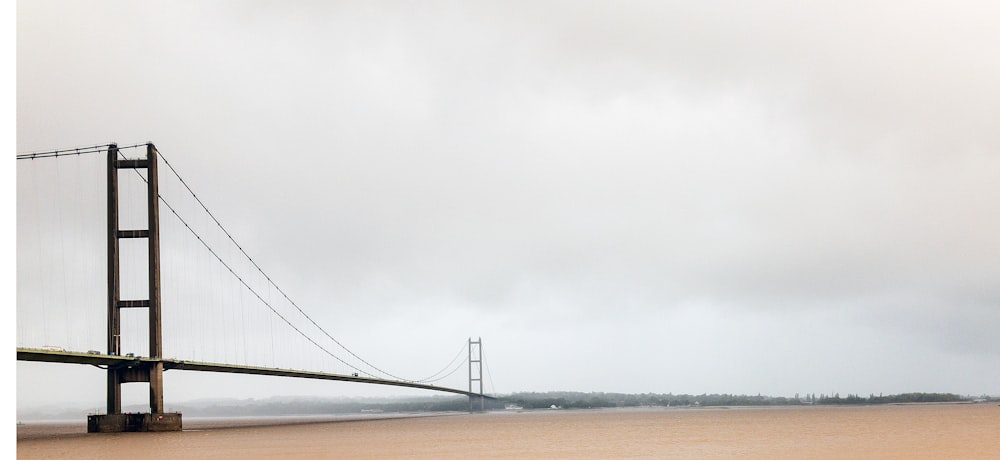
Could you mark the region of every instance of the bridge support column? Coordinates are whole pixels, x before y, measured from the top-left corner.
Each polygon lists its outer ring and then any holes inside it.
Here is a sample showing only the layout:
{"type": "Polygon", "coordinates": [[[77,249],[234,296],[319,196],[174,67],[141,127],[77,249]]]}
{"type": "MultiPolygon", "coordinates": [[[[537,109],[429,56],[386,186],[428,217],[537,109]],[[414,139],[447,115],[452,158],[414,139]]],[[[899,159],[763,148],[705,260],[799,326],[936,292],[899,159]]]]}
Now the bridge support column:
{"type": "MultiPolygon", "coordinates": [[[[119,160],[117,145],[111,144],[108,150],[107,190],[108,202],[108,355],[121,356],[120,308],[147,308],[149,332],[149,358],[162,359],[159,233],[157,152],[153,144],[147,144],[147,159],[119,160]],[[148,249],[148,280],[149,297],[145,300],[120,300],[120,246],[118,240],[122,238],[146,238],[148,249]],[[118,194],[118,179],[119,169],[146,169],[147,195],[147,215],[148,227],[144,230],[124,230],[119,229],[118,194]]],[[[137,362],[107,369],[107,414],[88,416],[88,432],[147,431],[172,431],[181,429],[181,413],[164,413],[163,394],[163,362],[137,362]],[[149,384],[150,412],[145,414],[121,414],[121,384],[130,382],[145,382],[149,384]]]]}
{"type": "Polygon", "coordinates": [[[107,414],[121,414],[121,386],[122,380],[117,369],[107,369],[107,414]]]}
{"type": "Polygon", "coordinates": [[[469,356],[468,360],[469,364],[469,393],[474,393],[474,383],[478,383],[478,396],[469,395],[469,413],[476,412],[474,401],[478,399],[479,403],[478,411],[485,411],[485,398],[483,398],[482,359],[481,337],[476,341],[472,341],[470,336],[468,350],[469,356]]]}

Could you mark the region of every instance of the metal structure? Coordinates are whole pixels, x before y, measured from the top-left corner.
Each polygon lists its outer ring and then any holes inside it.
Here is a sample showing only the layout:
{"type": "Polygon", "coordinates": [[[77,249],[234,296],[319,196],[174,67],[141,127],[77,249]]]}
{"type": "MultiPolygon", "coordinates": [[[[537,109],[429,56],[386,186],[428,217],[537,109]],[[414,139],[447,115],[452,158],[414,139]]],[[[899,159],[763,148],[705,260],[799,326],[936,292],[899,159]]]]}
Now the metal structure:
{"type": "Polygon", "coordinates": [[[153,143],[148,143],[146,159],[119,159],[117,144],[110,144],[107,151],[107,195],[108,227],[107,241],[108,261],[108,320],[107,355],[112,356],[121,356],[121,308],[146,308],[148,313],[149,361],[130,360],[107,366],[107,415],[91,415],[88,421],[88,431],[172,431],[181,429],[181,414],[164,414],[162,346],[161,317],[159,231],[157,151],[153,143]],[[146,238],[148,250],[148,299],[121,299],[121,262],[120,239],[146,238]],[[121,229],[119,219],[119,171],[123,170],[146,169],[147,229],[121,229]],[[122,383],[145,382],[149,384],[149,413],[142,423],[135,423],[135,416],[127,417],[122,414],[122,383]]]}
{"type": "MultiPolygon", "coordinates": [[[[148,363],[160,363],[165,371],[191,371],[300,378],[392,386],[443,392],[473,397],[480,395],[459,389],[438,386],[431,384],[397,380],[390,380],[368,377],[291,369],[285,369],[180,360],[176,359],[156,359],[144,357],[116,356],[68,351],[54,351],[37,349],[17,348],[17,360],[38,362],[78,364],[109,367],[142,366],[148,363]]],[[[496,399],[491,396],[483,395],[487,399],[496,399]]]]}
{"type": "MultiPolygon", "coordinates": [[[[107,414],[88,415],[88,432],[157,431],[177,431],[182,429],[181,413],[164,413],[163,372],[170,369],[182,370],[307,378],[415,388],[466,395],[470,398],[470,413],[476,398],[480,401],[480,410],[484,410],[486,399],[496,399],[483,393],[481,338],[476,341],[469,340],[469,391],[442,387],[409,381],[380,379],[319,372],[164,359],[162,334],[159,229],[159,201],[157,163],[158,151],[152,143],[146,143],[146,159],[120,159],[118,144],[107,144],[107,355],[95,352],[81,353],[59,350],[17,349],[17,360],[27,361],[84,364],[107,368],[107,414]],[[120,239],[137,239],[147,240],[148,294],[147,299],[122,299],[120,239]],[[121,229],[119,209],[119,172],[133,170],[146,169],[146,229],[121,229]],[[143,357],[122,353],[121,310],[127,308],[146,308],[148,315],[149,356],[143,357]],[[149,386],[149,413],[122,413],[122,383],[147,382],[149,386]],[[473,382],[478,382],[478,392],[473,391],[473,382]]],[[[64,152],[74,154],[99,152],[98,147],[25,155],[24,158],[44,158],[64,152]]],[[[141,143],[123,148],[142,147],[141,143]]]]}
{"type": "Polygon", "coordinates": [[[482,374],[482,344],[481,337],[473,342],[470,336],[468,351],[469,355],[468,359],[469,367],[469,411],[474,413],[474,400],[478,399],[480,403],[479,411],[485,411],[485,404],[482,374]],[[478,395],[474,389],[474,383],[478,383],[478,395]]]}

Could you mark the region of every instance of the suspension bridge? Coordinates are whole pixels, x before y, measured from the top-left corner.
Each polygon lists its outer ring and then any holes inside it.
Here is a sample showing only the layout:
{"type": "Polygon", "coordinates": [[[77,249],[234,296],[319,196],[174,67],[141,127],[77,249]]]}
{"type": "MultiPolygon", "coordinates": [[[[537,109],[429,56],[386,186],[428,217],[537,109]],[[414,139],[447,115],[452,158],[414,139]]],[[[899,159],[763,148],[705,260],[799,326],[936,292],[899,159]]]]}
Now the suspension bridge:
{"type": "Polygon", "coordinates": [[[421,389],[469,396],[469,411],[482,410],[486,399],[495,399],[485,391],[482,339],[468,338],[445,367],[421,379],[407,379],[386,371],[349,348],[295,301],[253,259],[152,143],[123,146],[113,144],[18,154],[18,195],[29,201],[18,205],[18,241],[17,360],[87,365],[103,368],[107,376],[106,413],[88,416],[88,432],[181,430],[182,415],[164,410],[164,371],[194,371],[325,380],[421,389]],[[149,386],[149,412],[122,413],[122,385],[135,383],[149,386]],[[467,386],[456,384],[456,376],[467,377],[467,386]],[[162,165],[170,174],[166,182],[161,176],[162,165]]]}

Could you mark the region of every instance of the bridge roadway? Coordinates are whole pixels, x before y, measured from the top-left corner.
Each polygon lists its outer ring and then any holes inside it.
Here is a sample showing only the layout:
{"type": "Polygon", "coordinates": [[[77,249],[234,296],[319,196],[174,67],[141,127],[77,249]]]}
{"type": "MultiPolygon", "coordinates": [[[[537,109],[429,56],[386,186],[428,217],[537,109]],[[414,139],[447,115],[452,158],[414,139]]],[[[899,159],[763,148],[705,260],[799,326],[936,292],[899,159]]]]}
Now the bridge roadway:
{"type": "Polygon", "coordinates": [[[459,394],[467,396],[496,399],[493,397],[463,390],[412,382],[380,379],[300,370],[269,368],[166,359],[158,359],[145,357],[117,356],[89,353],[21,348],[17,348],[17,360],[24,361],[83,364],[98,366],[138,367],[162,361],[165,370],[177,369],[195,371],[277,376],[342,381],[369,384],[396,386],[459,394]]]}

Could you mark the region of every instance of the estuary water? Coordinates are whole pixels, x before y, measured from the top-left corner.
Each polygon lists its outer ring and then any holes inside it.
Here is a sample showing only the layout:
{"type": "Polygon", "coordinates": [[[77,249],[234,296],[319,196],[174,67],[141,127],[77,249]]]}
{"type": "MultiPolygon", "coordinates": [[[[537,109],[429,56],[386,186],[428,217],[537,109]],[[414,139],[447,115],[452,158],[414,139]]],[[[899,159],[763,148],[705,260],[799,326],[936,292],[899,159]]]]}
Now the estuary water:
{"type": "Polygon", "coordinates": [[[183,432],[151,433],[85,434],[85,426],[18,426],[17,458],[219,458],[666,458],[773,458],[974,459],[1000,459],[1000,407],[995,404],[890,405],[853,407],[705,408],[641,408],[637,409],[510,411],[489,413],[368,419],[360,418],[237,421],[217,420],[186,421],[183,432]]]}

